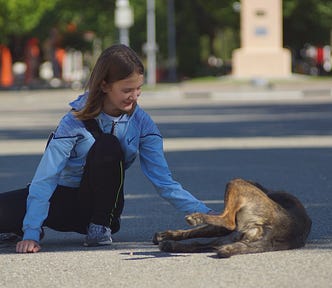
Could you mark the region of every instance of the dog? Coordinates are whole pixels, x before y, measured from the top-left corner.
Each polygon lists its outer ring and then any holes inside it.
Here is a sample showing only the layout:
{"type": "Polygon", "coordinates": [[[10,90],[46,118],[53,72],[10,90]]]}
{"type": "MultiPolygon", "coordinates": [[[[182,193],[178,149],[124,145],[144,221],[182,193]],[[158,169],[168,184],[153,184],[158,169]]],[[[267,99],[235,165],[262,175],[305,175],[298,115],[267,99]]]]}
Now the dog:
{"type": "Polygon", "coordinates": [[[196,213],[186,216],[186,220],[190,225],[199,227],[187,230],[171,230],[156,233],[153,238],[154,244],[159,244],[159,250],[166,252],[186,253],[209,252],[216,251],[219,258],[228,258],[234,255],[293,249],[303,247],[310,232],[312,222],[306,212],[305,208],[297,198],[286,192],[273,192],[263,187],[258,183],[237,178],[230,181],[226,186],[224,198],[224,211],[219,215],[215,215],[196,213]],[[193,238],[210,238],[213,237],[218,237],[207,243],[197,243],[199,242],[187,243],[180,241],[193,238]]]}

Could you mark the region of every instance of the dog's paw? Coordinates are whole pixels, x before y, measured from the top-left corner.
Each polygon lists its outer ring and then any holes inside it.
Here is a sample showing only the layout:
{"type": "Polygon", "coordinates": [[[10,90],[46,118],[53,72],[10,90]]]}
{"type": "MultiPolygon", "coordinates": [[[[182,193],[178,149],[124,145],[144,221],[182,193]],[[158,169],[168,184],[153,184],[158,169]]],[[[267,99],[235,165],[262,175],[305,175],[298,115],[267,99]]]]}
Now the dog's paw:
{"type": "Polygon", "coordinates": [[[163,232],[158,232],[154,234],[152,242],[153,242],[153,244],[157,245],[163,240],[162,233],[163,232]]]}
{"type": "Polygon", "coordinates": [[[217,250],[217,254],[218,258],[230,258],[232,255],[232,246],[230,245],[225,245],[221,247],[217,250]]]}
{"type": "Polygon", "coordinates": [[[158,232],[154,234],[153,240],[152,240],[154,244],[158,245],[161,242],[165,240],[168,240],[169,238],[169,234],[171,234],[167,231],[163,231],[165,232],[158,232]]]}
{"type": "Polygon", "coordinates": [[[175,241],[164,241],[159,243],[159,247],[160,251],[165,252],[174,252],[174,248],[173,245],[175,241]]]}
{"type": "Polygon", "coordinates": [[[204,217],[203,214],[199,213],[193,213],[195,214],[191,214],[185,217],[186,220],[189,225],[195,226],[200,225],[205,223],[204,217]]]}

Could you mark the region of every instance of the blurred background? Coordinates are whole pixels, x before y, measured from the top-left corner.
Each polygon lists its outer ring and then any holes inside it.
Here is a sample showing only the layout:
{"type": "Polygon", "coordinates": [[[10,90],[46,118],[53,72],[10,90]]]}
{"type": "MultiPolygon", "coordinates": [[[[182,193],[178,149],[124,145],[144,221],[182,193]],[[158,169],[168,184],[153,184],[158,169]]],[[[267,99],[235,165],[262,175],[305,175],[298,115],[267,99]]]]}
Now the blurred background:
{"type": "MultiPolygon", "coordinates": [[[[96,59],[104,48],[119,42],[129,45],[140,55],[147,67],[156,72],[147,79],[151,83],[176,82],[199,77],[218,77],[232,74],[232,52],[240,46],[240,27],[241,1],[195,0],[87,0],[83,2],[75,0],[0,0],[0,89],[63,87],[70,87],[74,89],[81,89],[85,82],[96,59]]],[[[282,0],[283,46],[291,51],[293,73],[324,77],[331,77],[332,7],[332,0],[282,0]]]]}

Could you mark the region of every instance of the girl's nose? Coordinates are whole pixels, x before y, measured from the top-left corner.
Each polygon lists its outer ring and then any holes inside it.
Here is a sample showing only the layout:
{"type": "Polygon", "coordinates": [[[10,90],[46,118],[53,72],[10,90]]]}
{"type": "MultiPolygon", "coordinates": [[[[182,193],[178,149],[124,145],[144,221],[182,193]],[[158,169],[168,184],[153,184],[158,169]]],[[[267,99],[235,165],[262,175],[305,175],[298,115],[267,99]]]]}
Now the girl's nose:
{"type": "Polygon", "coordinates": [[[136,100],[137,100],[140,95],[140,90],[135,90],[130,97],[131,99],[136,100]]]}

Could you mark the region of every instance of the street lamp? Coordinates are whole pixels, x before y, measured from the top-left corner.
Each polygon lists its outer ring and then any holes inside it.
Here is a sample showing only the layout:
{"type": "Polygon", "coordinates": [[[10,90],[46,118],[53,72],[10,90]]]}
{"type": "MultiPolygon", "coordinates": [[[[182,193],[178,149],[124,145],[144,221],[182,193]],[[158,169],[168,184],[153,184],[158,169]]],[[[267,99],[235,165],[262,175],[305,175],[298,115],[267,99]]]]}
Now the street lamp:
{"type": "Polygon", "coordinates": [[[168,11],[167,15],[168,23],[168,64],[169,68],[168,73],[168,80],[171,82],[176,82],[177,77],[176,72],[176,35],[175,28],[174,7],[174,0],[168,0],[168,11]]]}
{"type": "Polygon", "coordinates": [[[150,86],[154,86],[156,83],[156,55],[157,47],[156,43],[155,18],[155,0],[147,0],[147,42],[145,45],[145,51],[147,55],[147,84],[150,86]]]}
{"type": "Polygon", "coordinates": [[[119,30],[119,39],[120,43],[129,46],[129,29],[133,24],[133,13],[128,0],[116,0],[115,17],[115,25],[119,30]]]}

